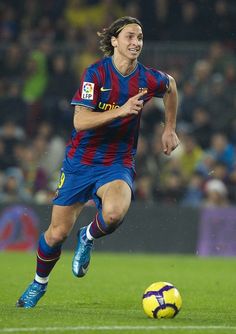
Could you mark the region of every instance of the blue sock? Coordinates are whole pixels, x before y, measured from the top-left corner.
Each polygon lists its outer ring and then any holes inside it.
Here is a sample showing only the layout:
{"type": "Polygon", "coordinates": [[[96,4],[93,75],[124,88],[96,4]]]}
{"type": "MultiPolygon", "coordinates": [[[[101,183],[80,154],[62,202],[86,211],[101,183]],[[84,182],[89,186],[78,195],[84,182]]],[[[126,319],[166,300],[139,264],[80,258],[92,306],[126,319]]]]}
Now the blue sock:
{"type": "Polygon", "coordinates": [[[100,210],[99,210],[89,228],[89,233],[90,233],[92,237],[96,239],[112,233],[120,226],[123,221],[123,220],[120,222],[116,224],[109,224],[105,223],[105,222],[102,215],[102,211],[100,210]]]}
{"type": "Polygon", "coordinates": [[[58,245],[54,247],[51,247],[47,244],[43,234],[42,234],[39,240],[38,250],[37,255],[37,263],[35,280],[39,283],[43,284],[47,283],[49,275],[57,261],[59,260],[61,252],[61,245],[58,245]]]}

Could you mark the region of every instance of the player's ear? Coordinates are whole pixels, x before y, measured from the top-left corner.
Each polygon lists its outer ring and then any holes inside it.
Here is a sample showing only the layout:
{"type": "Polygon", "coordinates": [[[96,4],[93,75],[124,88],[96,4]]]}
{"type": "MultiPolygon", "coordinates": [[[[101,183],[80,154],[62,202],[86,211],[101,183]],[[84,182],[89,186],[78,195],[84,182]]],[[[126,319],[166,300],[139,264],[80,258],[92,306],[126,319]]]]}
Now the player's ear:
{"type": "Polygon", "coordinates": [[[117,45],[117,40],[115,36],[112,36],[111,39],[111,45],[114,47],[118,46],[117,45]]]}

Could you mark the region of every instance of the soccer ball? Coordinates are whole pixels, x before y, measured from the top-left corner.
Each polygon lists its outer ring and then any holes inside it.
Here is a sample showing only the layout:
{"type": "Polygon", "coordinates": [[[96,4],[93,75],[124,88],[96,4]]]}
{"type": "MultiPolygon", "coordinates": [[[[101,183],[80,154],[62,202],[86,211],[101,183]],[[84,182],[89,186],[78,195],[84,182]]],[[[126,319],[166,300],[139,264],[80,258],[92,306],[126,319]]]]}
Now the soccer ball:
{"type": "Polygon", "coordinates": [[[182,299],[179,292],[176,287],[174,287],[171,283],[165,282],[157,282],[150,285],[144,292],[142,302],[144,311],[148,317],[153,318],[161,319],[162,318],[172,318],[176,316],[180,310],[182,305],[182,299]]]}

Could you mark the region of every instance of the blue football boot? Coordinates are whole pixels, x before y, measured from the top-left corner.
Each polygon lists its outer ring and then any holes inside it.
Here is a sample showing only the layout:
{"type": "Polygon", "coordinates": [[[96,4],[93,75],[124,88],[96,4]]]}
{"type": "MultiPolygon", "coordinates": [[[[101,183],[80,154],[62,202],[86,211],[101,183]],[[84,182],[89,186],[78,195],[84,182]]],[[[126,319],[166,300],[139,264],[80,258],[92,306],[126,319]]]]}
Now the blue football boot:
{"type": "Polygon", "coordinates": [[[90,262],[90,257],[93,245],[93,240],[89,240],[86,235],[86,231],[87,227],[86,225],[85,227],[81,228],[78,233],[77,235],[78,239],[77,248],[76,248],[72,262],[72,270],[73,274],[77,277],[82,277],[87,273],[89,264],[90,262]]]}
{"type": "Polygon", "coordinates": [[[47,288],[47,284],[40,284],[34,281],[35,282],[32,282],[19,299],[16,304],[16,307],[28,308],[32,308],[36,305],[39,300],[45,293],[47,288]]]}

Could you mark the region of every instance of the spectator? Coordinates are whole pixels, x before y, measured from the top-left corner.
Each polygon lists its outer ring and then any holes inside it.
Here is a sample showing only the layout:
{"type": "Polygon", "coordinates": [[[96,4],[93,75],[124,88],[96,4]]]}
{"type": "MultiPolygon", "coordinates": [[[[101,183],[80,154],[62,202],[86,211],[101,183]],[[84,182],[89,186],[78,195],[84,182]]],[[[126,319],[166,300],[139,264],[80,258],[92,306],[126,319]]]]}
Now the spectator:
{"type": "Polygon", "coordinates": [[[18,127],[15,123],[11,121],[7,121],[7,122],[3,124],[0,128],[0,138],[2,141],[5,148],[4,152],[7,154],[6,158],[7,164],[9,167],[14,166],[16,167],[18,164],[14,152],[15,146],[21,142],[23,142],[25,138],[25,134],[22,128],[18,127]]]}
{"type": "Polygon", "coordinates": [[[23,91],[23,97],[25,101],[29,103],[33,103],[41,98],[45,90],[47,82],[48,73],[47,64],[47,60],[44,53],[39,50],[34,50],[30,55],[26,64],[26,74],[24,82],[23,91]]]}
{"type": "Polygon", "coordinates": [[[185,188],[182,176],[180,172],[172,172],[167,175],[164,185],[160,187],[161,186],[157,185],[155,195],[157,202],[161,202],[165,204],[169,204],[176,205],[182,202],[183,196],[185,192],[185,188]]]}
{"type": "Polygon", "coordinates": [[[203,151],[192,134],[182,133],[180,139],[181,137],[183,151],[182,152],[179,157],[179,161],[181,172],[186,183],[190,179],[196,167],[202,158],[203,156],[203,151]]]}
{"type": "Polygon", "coordinates": [[[202,203],[204,197],[204,193],[203,189],[204,185],[204,181],[205,179],[203,174],[199,172],[195,171],[194,171],[187,185],[186,190],[183,196],[181,203],[184,206],[199,207],[202,203]]]}
{"type": "Polygon", "coordinates": [[[218,36],[219,40],[225,41],[228,41],[232,39],[231,33],[232,33],[231,29],[234,18],[234,16],[230,7],[229,1],[223,0],[216,0],[214,4],[214,7],[215,15],[212,16],[211,21],[212,26],[215,28],[212,36],[210,37],[214,38],[214,36],[218,36]]]}
{"type": "Polygon", "coordinates": [[[75,77],[69,67],[65,55],[61,54],[56,54],[52,59],[51,69],[49,73],[49,77],[47,85],[44,94],[42,104],[43,102],[43,113],[42,118],[46,121],[53,123],[56,130],[59,131],[62,126],[65,127],[64,118],[64,106],[69,106],[70,99],[76,86],[76,82],[75,77]]]}
{"type": "Polygon", "coordinates": [[[43,189],[47,189],[47,175],[45,170],[40,166],[39,162],[39,158],[38,154],[41,153],[37,150],[36,152],[36,147],[31,145],[29,145],[25,147],[24,152],[24,158],[21,162],[21,167],[23,172],[25,183],[25,188],[28,193],[31,197],[34,197],[37,192],[43,189]]]}
{"type": "Polygon", "coordinates": [[[16,10],[11,6],[7,4],[2,3],[1,5],[1,9],[0,32],[0,40],[7,42],[16,40],[18,29],[18,24],[16,10]]]}
{"type": "Polygon", "coordinates": [[[156,104],[154,99],[151,99],[144,107],[141,122],[141,127],[144,134],[149,137],[150,133],[157,132],[160,125],[161,124],[163,124],[164,116],[164,110],[157,104],[156,104]]]}
{"type": "Polygon", "coordinates": [[[79,82],[83,73],[84,69],[86,68],[92,63],[96,62],[101,56],[98,52],[97,41],[96,34],[92,33],[91,27],[85,30],[85,36],[88,36],[87,37],[84,43],[84,48],[75,52],[73,57],[72,58],[72,69],[75,76],[76,82],[79,82]]]}
{"type": "Polygon", "coordinates": [[[203,202],[203,205],[207,207],[218,207],[216,208],[223,207],[228,207],[229,205],[228,194],[227,189],[224,183],[221,181],[217,179],[213,179],[209,181],[208,181],[205,186],[205,198],[203,202]]]}
{"type": "Polygon", "coordinates": [[[171,38],[172,36],[177,40],[182,40],[183,38],[188,41],[193,39],[197,40],[201,40],[202,38],[203,32],[201,29],[200,20],[198,11],[198,7],[194,1],[185,1],[180,4],[181,8],[181,17],[178,22],[178,29],[172,30],[171,38]],[[198,29],[195,28],[198,27],[198,29]]]}
{"type": "Polygon", "coordinates": [[[61,167],[61,162],[64,156],[64,152],[65,142],[62,137],[54,133],[55,129],[51,125],[51,123],[46,122],[42,122],[38,128],[37,135],[34,141],[34,146],[38,153],[37,153],[39,160],[39,164],[41,168],[45,171],[48,179],[48,188],[56,190],[56,185],[58,181],[58,173],[61,167]]]}
{"type": "Polygon", "coordinates": [[[86,31],[87,25],[89,21],[91,26],[98,31],[102,26],[109,26],[113,20],[124,15],[124,11],[122,7],[118,1],[110,0],[102,0],[94,4],[89,4],[82,0],[78,1],[71,0],[67,2],[65,13],[66,18],[69,24],[75,27],[79,28],[82,34],[86,31]]]}
{"type": "Polygon", "coordinates": [[[231,172],[234,166],[235,162],[235,149],[233,145],[228,141],[228,139],[224,133],[216,133],[212,136],[211,141],[211,145],[209,151],[208,151],[212,156],[215,161],[222,163],[224,163],[227,167],[228,172],[231,172]]]}
{"type": "Polygon", "coordinates": [[[204,176],[205,180],[208,180],[214,174],[214,170],[216,162],[216,161],[212,154],[208,152],[204,152],[202,157],[195,167],[195,171],[200,173],[204,176]]]}
{"type": "Polygon", "coordinates": [[[19,83],[15,81],[11,81],[8,86],[8,88],[7,92],[4,97],[3,96],[0,100],[1,120],[3,123],[12,122],[14,123],[22,128],[25,126],[27,120],[28,114],[28,106],[22,98],[21,93],[21,88],[19,83]]]}
{"type": "Polygon", "coordinates": [[[215,74],[212,78],[211,89],[210,87],[209,95],[207,103],[207,107],[211,121],[212,129],[215,131],[226,131],[226,133],[229,131],[230,125],[234,117],[232,113],[233,108],[233,104],[229,97],[225,92],[225,84],[223,76],[219,74],[215,74]]]}
{"type": "Polygon", "coordinates": [[[179,110],[180,110],[179,119],[187,123],[192,123],[194,110],[200,103],[196,86],[191,80],[188,80],[184,83],[183,88],[183,95],[182,99],[180,103],[179,110]]]}
{"type": "Polygon", "coordinates": [[[214,73],[218,73],[222,74],[224,71],[228,63],[235,64],[235,57],[233,53],[230,48],[223,44],[224,43],[219,41],[215,41],[210,44],[208,51],[207,58],[207,60],[210,62],[212,71],[214,73]]]}
{"type": "Polygon", "coordinates": [[[206,108],[202,106],[198,106],[200,107],[196,107],[193,111],[192,126],[192,133],[197,142],[203,150],[205,150],[209,147],[210,143],[210,140],[213,132],[212,129],[212,121],[208,112],[207,108],[206,108]]]}
{"type": "Polygon", "coordinates": [[[150,172],[150,165],[148,145],[149,145],[148,140],[144,136],[140,134],[137,148],[136,159],[136,168],[137,176],[135,180],[135,188],[136,198],[140,200],[152,200],[153,198],[153,181],[154,181],[150,172]]]}
{"type": "Polygon", "coordinates": [[[140,174],[138,178],[135,183],[135,196],[137,200],[146,201],[152,201],[153,199],[153,181],[150,174],[148,173],[144,173],[146,174],[140,174]]]}
{"type": "Polygon", "coordinates": [[[0,199],[1,203],[13,203],[21,201],[26,202],[30,202],[32,201],[32,197],[27,193],[24,187],[24,179],[22,173],[22,171],[18,168],[9,167],[6,171],[5,176],[5,178],[3,182],[2,191],[0,191],[0,199]]]}
{"type": "Polygon", "coordinates": [[[12,43],[10,46],[3,51],[0,57],[0,78],[6,82],[11,84],[14,82],[21,82],[23,77],[24,71],[24,63],[25,65],[24,54],[23,49],[19,43],[12,43]]]}
{"type": "Polygon", "coordinates": [[[212,72],[212,67],[210,62],[206,59],[201,59],[203,60],[198,60],[194,65],[192,81],[195,86],[195,90],[197,91],[198,98],[200,103],[203,104],[207,104],[205,103],[209,100],[210,86],[211,86],[210,81],[211,76],[212,72]]]}

